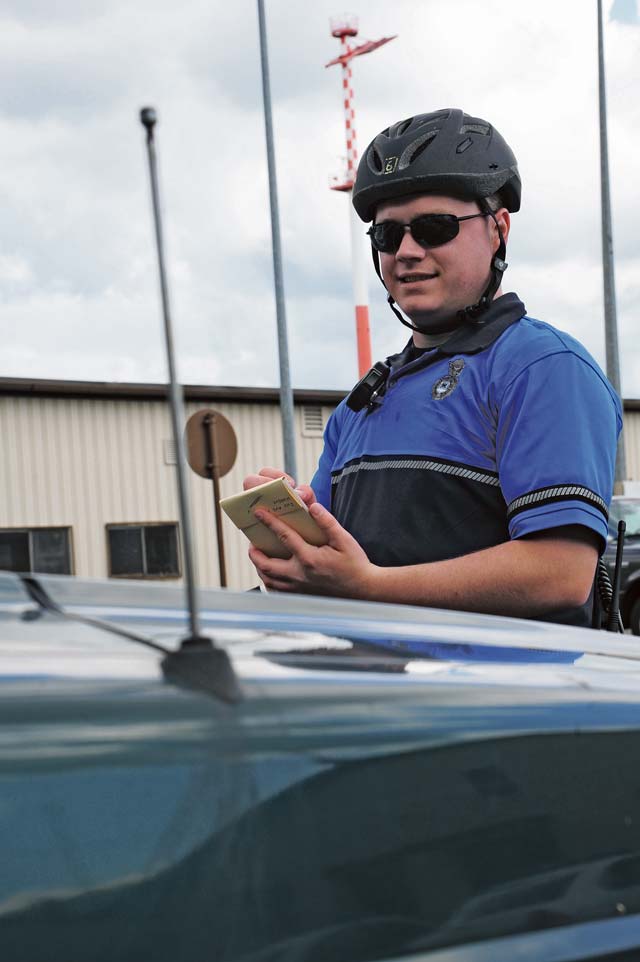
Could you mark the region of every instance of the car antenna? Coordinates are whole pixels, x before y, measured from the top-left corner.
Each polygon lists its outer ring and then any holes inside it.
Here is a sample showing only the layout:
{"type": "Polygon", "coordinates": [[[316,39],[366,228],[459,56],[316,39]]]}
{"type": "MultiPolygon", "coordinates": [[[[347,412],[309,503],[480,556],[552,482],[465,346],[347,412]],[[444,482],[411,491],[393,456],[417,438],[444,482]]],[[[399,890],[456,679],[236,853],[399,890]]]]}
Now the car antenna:
{"type": "Polygon", "coordinates": [[[619,605],[621,582],[621,571],[626,525],[625,520],[620,520],[617,529],[618,533],[615,562],[614,574],[607,626],[607,630],[613,632],[617,632],[621,630],[620,624],[619,605]]]}
{"type": "Polygon", "coordinates": [[[228,654],[201,633],[194,572],[192,531],[185,469],[186,459],[183,431],[184,417],[183,392],[177,381],[174,354],[173,337],[165,263],[154,133],[157,115],[153,107],[145,107],[140,110],[140,121],[145,128],[162,306],[169,377],[169,394],[173,433],[176,450],[176,464],[185,576],[185,585],[189,614],[190,632],[181,642],[180,648],[163,659],[162,667],[166,677],[177,684],[206,689],[225,701],[235,702],[241,699],[241,691],[228,654]]]}

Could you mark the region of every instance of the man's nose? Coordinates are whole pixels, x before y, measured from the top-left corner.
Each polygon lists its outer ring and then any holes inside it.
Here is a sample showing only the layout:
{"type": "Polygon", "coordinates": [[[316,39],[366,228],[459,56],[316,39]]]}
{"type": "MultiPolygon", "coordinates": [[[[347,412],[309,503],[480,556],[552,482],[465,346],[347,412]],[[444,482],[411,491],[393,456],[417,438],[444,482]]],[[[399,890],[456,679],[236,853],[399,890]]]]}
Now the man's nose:
{"type": "Polygon", "coordinates": [[[404,228],[404,235],[401,243],[396,253],[396,258],[401,259],[420,259],[424,256],[425,250],[412,236],[409,225],[405,223],[404,228]]]}

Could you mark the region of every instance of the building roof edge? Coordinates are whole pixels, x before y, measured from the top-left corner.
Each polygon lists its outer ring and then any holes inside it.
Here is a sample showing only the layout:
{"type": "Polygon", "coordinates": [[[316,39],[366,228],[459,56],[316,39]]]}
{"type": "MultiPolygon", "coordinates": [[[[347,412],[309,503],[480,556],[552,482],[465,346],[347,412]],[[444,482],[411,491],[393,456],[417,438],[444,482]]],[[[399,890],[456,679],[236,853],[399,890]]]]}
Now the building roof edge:
{"type": "MultiPolygon", "coordinates": [[[[150,383],[87,381],[0,377],[0,395],[52,397],[65,398],[147,400],[166,400],[169,385],[150,383]]],[[[202,385],[183,385],[185,400],[267,403],[278,403],[280,395],[278,388],[202,385]]],[[[301,404],[337,404],[346,396],[346,391],[312,389],[294,389],[294,402],[301,404]]]]}

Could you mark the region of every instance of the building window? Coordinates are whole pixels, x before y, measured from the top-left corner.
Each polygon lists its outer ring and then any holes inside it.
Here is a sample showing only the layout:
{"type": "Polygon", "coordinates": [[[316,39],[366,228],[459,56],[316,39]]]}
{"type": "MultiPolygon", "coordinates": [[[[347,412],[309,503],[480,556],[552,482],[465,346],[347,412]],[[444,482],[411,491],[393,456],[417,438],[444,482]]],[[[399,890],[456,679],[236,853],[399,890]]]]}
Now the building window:
{"type": "Polygon", "coordinates": [[[109,574],[113,577],[150,578],[180,577],[180,570],[178,540],[178,525],[174,523],[154,523],[152,524],[135,524],[107,525],[107,532],[109,555],[109,574]]]}
{"type": "Polygon", "coordinates": [[[0,569],[18,572],[33,572],[51,574],[71,574],[70,528],[64,528],[0,529],[0,569]]]}

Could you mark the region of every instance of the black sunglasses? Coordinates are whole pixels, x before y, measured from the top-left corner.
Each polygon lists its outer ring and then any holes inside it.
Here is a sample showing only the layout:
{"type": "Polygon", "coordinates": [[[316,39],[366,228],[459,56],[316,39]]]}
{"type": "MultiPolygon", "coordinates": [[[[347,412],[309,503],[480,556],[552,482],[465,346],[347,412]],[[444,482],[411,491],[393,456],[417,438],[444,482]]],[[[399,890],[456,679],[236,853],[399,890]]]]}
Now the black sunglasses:
{"type": "Polygon", "coordinates": [[[410,231],[412,238],[425,249],[434,248],[448,243],[458,235],[460,222],[479,217],[489,216],[489,211],[475,214],[458,217],[452,214],[427,214],[419,215],[408,223],[389,220],[372,225],[367,232],[371,239],[371,243],[374,249],[380,252],[395,254],[401,245],[406,229],[410,231]]]}

